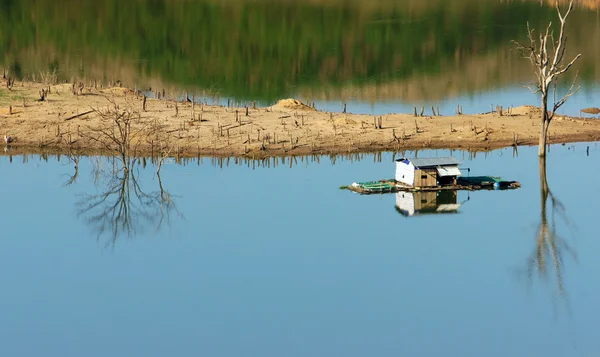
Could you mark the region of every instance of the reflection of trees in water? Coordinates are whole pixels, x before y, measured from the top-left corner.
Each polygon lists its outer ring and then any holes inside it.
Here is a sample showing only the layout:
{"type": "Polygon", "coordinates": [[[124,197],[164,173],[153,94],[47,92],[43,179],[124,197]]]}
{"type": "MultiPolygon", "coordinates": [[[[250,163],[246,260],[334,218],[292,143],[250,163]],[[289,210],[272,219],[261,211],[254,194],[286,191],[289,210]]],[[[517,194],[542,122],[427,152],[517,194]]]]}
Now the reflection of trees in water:
{"type": "Polygon", "coordinates": [[[68,163],[73,165],[73,170],[74,168],[73,174],[67,175],[69,174],[66,175],[68,178],[64,185],[64,186],[68,186],[72,185],[77,182],[77,180],[79,176],[79,156],[74,153],[70,152],[67,156],[68,163]]]}
{"type": "MultiPolygon", "coordinates": [[[[509,41],[519,37],[523,24],[530,22],[532,27],[540,28],[556,15],[551,7],[540,6],[540,0],[520,1],[488,1],[472,0],[438,1],[349,1],[340,0],[290,1],[183,1],[111,0],[82,2],[78,0],[63,0],[61,10],[56,12],[53,2],[33,0],[0,1],[11,6],[0,12],[0,51],[5,54],[9,73],[17,78],[42,72],[57,73],[60,79],[118,77],[130,84],[165,82],[180,88],[190,87],[215,88],[225,97],[260,99],[278,99],[283,95],[309,90],[324,99],[331,97],[322,93],[352,84],[367,87],[361,99],[365,100],[395,92],[390,98],[398,98],[394,85],[388,90],[377,90],[382,84],[409,81],[415,85],[400,88],[421,99],[430,96],[441,100],[451,93],[465,94],[521,82],[525,64],[509,52],[509,41]],[[48,57],[48,49],[63,49],[66,42],[70,48],[78,48],[76,61],[70,51],[53,51],[53,57],[48,57]],[[143,71],[131,62],[129,58],[143,58],[143,71]],[[243,18],[243,32],[230,24],[243,18]],[[511,68],[498,77],[496,68],[511,68]],[[32,39],[40,43],[45,46],[32,46],[32,39]],[[144,29],[144,36],[139,36],[139,29],[144,29]],[[191,70],[201,66],[205,71],[191,70]],[[186,53],[176,57],[172,53],[186,53]]],[[[596,12],[580,10],[573,14],[572,46],[576,51],[584,53],[582,79],[598,80],[597,64],[599,55],[590,44],[598,38],[596,12]]]]}
{"type": "Polygon", "coordinates": [[[557,199],[549,188],[546,176],[546,163],[545,158],[540,158],[539,163],[540,185],[540,222],[537,230],[536,239],[536,246],[534,251],[529,258],[527,263],[529,280],[531,280],[536,272],[541,278],[547,278],[549,274],[553,274],[556,281],[558,295],[566,299],[567,295],[564,285],[563,276],[564,259],[565,255],[570,256],[576,261],[577,257],[576,253],[564,238],[559,235],[557,231],[557,225],[562,221],[568,228],[572,228],[572,223],[566,214],[566,209],[562,202],[557,199]]]}
{"type": "Polygon", "coordinates": [[[165,190],[159,173],[156,174],[158,185],[158,190],[148,191],[143,187],[140,177],[140,161],[136,158],[129,158],[125,161],[114,158],[94,158],[93,163],[92,175],[94,183],[99,190],[97,194],[84,194],[77,203],[78,216],[85,218],[87,222],[97,234],[98,238],[105,234],[111,236],[106,245],[114,245],[120,236],[125,235],[131,238],[152,226],[157,232],[165,223],[170,224],[172,214],[182,217],[172,197],[169,192],[165,190]]]}

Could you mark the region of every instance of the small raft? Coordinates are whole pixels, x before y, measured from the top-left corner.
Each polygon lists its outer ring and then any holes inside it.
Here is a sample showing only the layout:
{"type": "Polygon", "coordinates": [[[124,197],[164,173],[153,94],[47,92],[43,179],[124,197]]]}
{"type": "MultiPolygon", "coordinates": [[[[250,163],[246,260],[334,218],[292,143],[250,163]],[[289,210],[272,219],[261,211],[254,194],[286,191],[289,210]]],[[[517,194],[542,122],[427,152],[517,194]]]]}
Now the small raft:
{"type": "Polygon", "coordinates": [[[375,181],[354,183],[346,188],[356,192],[365,193],[378,193],[397,192],[396,182],[382,180],[380,181],[375,181]]]}
{"type": "Polygon", "coordinates": [[[457,177],[457,185],[467,186],[471,186],[478,187],[478,189],[513,189],[521,187],[520,183],[516,181],[506,181],[499,177],[485,176],[474,176],[470,177],[457,177]]]}

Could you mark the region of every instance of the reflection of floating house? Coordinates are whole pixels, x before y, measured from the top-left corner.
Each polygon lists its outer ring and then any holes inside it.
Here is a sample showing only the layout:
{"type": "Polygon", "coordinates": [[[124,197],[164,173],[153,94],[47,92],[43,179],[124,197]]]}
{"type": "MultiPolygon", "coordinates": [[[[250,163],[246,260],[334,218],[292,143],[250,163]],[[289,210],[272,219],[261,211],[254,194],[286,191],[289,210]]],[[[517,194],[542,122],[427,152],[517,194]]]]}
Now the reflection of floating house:
{"type": "Polygon", "coordinates": [[[443,158],[414,158],[410,159],[404,158],[396,160],[396,169],[395,180],[409,186],[416,187],[431,187],[456,184],[457,177],[461,175],[459,168],[458,170],[459,161],[451,157],[443,158]]]}
{"type": "Polygon", "coordinates": [[[457,203],[457,192],[454,190],[445,190],[441,191],[409,192],[400,192],[396,193],[396,208],[398,212],[405,216],[411,216],[421,214],[448,213],[458,213],[458,209],[461,205],[457,203]]]}

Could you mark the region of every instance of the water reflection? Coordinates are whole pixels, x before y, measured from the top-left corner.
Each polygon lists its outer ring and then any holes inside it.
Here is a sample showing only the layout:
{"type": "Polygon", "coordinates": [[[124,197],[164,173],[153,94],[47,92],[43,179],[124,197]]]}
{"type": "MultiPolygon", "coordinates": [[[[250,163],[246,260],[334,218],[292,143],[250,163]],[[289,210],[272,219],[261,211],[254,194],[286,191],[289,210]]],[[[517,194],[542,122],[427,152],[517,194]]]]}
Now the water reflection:
{"type": "Polygon", "coordinates": [[[68,186],[72,185],[77,182],[77,180],[79,176],[79,156],[73,153],[70,153],[67,155],[68,163],[73,165],[73,172],[72,174],[68,174],[66,175],[68,178],[64,184],[64,186],[68,186]]]}
{"type": "MultiPolygon", "coordinates": [[[[22,0],[0,2],[9,5],[0,12],[0,51],[5,54],[0,63],[9,75],[20,78],[26,76],[38,80],[70,80],[74,78],[107,83],[121,81],[124,85],[160,88],[198,88],[219,97],[269,101],[296,94],[309,98],[326,100],[356,98],[370,102],[384,99],[423,100],[439,100],[450,96],[518,85],[532,75],[528,64],[511,53],[509,42],[523,35],[526,22],[538,30],[557,17],[554,8],[535,1],[480,1],[476,0],[434,1],[253,1],[249,0],[217,1],[210,0],[182,1],[108,0],[83,3],[75,0],[66,0],[58,12],[52,2],[22,0]]],[[[580,76],[584,82],[598,82],[600,74],[596,67],[599,55],[592,43],[597,43],[600,35],[597,12],[579,5],[568,27],[570,41],[568,50],[582,54],[580,76]]]]}
{"type": "Polygon", "coordinates": [[[550,275],[553,275],[556,282],[557,293],[561,297],[566,299],[567,295],[564,285],[563,276],[564,261],[565,255],[572,258],[577,262],[577,254],[567,241],[557,232],[557,227],[561,221],[569,228],[572,228],[572,223],[566,213],[566,208],[550,189],[547,181],[546,170],[546,158],[539,158],[539,165],[540,191],[540,220],[536,234],[536,245],[534,251],[529,257],[527,262],[528,276],[531,282],[535,273],[541,278],[546,278],[550,275]]]}
{"type": "MultiPolygon", "coordinates": [[[[98,239],[104,235],[108,236],[107,246],[115,244],[120,236],[125,236],[132,238],[137,234],[142,233],[148,227],[154,227],[155,232],[160,230],[164,223],[170,224],[172,215],[182,218],[182,217],[171,194],[165,189],[159,171],[155,175],[159,185],[155,191],[147,191],[139,172],[145,168],[146,159],[130,158],[93,158],[93,164],[92,175],[94,183],[98,191],[93,194],[83,194],[76,204],[78,216],[84,218],[97,235],[98,239]]],[[[78,174],[78,165],[75,165],[75,172],[69,180],[69,182],[75,181],[78,174]]]]}
{"type": "MultiPolygon", "coordinates": [[[[446,150],[440,149],[423,151],[421,148],[412,150],[403,150],[396,152],[391,152],[392,158],[387,156],[388,152],[376,152],[323,155],[319,154],[296,156],[278,156],[262,158],[240,157],[231,156],[227,157],[206,156],[176,157],[172,159],[178,165],[184,166],[194,165],[198,166],[205,165],[216,168],[237,167],[246,167],[254,170],[259,169],[285,167],[292,168],[298,166],[307,167],[311,165],[328,164],[334,165],[338,164],[357,163],[363,161],[370,161],[374,163],[389,162],[394,162],[396,158],[402,157],[443,156],[454,156],[464,161],[471,161],[481,157],[486,158],[494,154],[503,155],[503,149],[487,150],[460,150],[452,149],[446,150]]],[[[52,159],[60,160],[66,155],[41,150],[34,154],[28,149],[16,147],[10,148],[6,155],[12,164],[14,158],[19,158],[22,163],[38,159],[47,162],[52,159]]],[[[80,154],[75,152],[66,154],[68,159],[80,154]]],[[[515,148],[513,148],[513,158],[515,155],[515,148]]]]}
{"type": "Polygon", "coordinates": [[[400,192],[396,193],[396,211],[406,217],[417,215],[428,214],[455,213],[459,213],[458,210],[462,203],[457,203],[457,191],[451,190],[442,190],[444,191],[416,192],[400,192]]]}

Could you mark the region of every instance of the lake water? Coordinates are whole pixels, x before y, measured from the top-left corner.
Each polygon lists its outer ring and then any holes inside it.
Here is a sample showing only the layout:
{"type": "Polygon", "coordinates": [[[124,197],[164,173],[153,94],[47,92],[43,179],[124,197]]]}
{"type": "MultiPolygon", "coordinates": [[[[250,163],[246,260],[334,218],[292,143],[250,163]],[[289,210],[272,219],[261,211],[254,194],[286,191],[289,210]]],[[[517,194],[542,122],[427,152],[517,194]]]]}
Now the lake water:
{"type": "MultiPolygon", "coordinates": [[[[473,175],[497,175],[524,185],[515,191],[460,192],[457,196],[395,195],[361,196],[338,188],[353,182],[393,177],[395,153],[250,161],[210,158],[164,163],[157,177],[155,162],[141,160],[124,172],[116,158],[79,158],[77,172],[72,157],[0,155],[0,196],[3,202],[0,239],[0,356],[594,356],[600,351],[598,298],[600,294],[597,219],[600,203],[596,182],[600,149],[595,142],[552,146],[544,171],[540,168],[535,148],[508,149],[476,154],[440,150],[403,153],[423,157],[455,155],[473,175]]],[[[464,0],[390,1],[313,0],[309,1],[199,0],[62,1],[61,5],[37,0],[0,0],[0,68],[20,79],[116,83],[149,91],[165,88],[171,97],[188,91],[210,102],[257,101],[263,105],[288,96],[315,102],[318,109],[339,112],[345,102],[350,113],[412,112],[414,106],[438,106],[443,115],[451,114],[459,103],[465,114],[488,111],[492,107],[539,103],[523,86],[533,77],[529,63],[512,50],[511,40],[525,40],[527,21],[538,30],[557,18],[554,9],[537,1],[464,0]]],[[[585,1],[571,15],[567,28],[569,39],[568,56],[583,54],[570,75],[577,73],[582,90],[570,99],[560,112],[577,116],[582,108],[600,105],[600,13],[597,1],[585,1]]]]}
{"type": "MultiPolygon", "coordinates": [[[[157,90],[164,88],[173,96],[189,91],[210,101],[255,100],[264,105],[285,97],[295,97],[316,102],[319,109],[341,111],[343,103],[348,103],[348,112],[378,114],[393,112],[412,112],[414,106],[438,106],[444,115],[452,114],[459,103],[465,113],[488,112],[491,106],[538,104],[537,98],[521,87],[534,79],[530,65],[513,50],[512,40],[526,40],[526,22],[541,30],[550,21],[556,22],[556,10],[538,1],[464,0],[393,1],[315,0],[266,1],[244,0],[213,1],[115,0],[95,1],[66,0],[59,9],[50,2],[30,0],[0,2],[0,66],[15,77],[47,81],[54,74],[58,80],[83,80],[89,85],[94,79],[106,84],[120,80],[123,86],[157,90]]],[[[582,108],[599,106],[600,88],[600,46],[600,14],[597,0],[580,2],[569,18],[567,32],[569,36],[568,58],[580,52],[582,56],[571,72],[571,77],[577,71],[582,90],[568,101],[560,112],[576,116],[582,108]]]]}
{"type": "MultiPolygon", "coordinates": [[[[393,154],[365,155],[359,160],[339,157],[301,158],[255,163],[206,159],[179,164],[165,162],[158,181],[155,164],[139,165],[120,181],[106,175],[112,167],[108,159],[80,158],[78,175],[69,186],[74,164],[64,157],[0,156],[0,193],[3,202],[0,243],[0,315],[0,356],[550,356],[594,356],[600,351],[598,298],[600,294],[597,222],[600,199],[594,179],[600,171],[596,143],[552,146],[547,163],[547,190],[543,190],[535,147],[519,149],[517,157],[510,149],[475,154],[452,152],[473,175],[490,174],[521,181],[521,190],[460,192],[456,198],[458,214],[417,214],[407,217],[398,212],[395,194],[363,196],[339,189],[339,185],[394,176],[393,154]]],[[[448,151],[419,151],[421,157],[450,155],[448,151]]]]}

